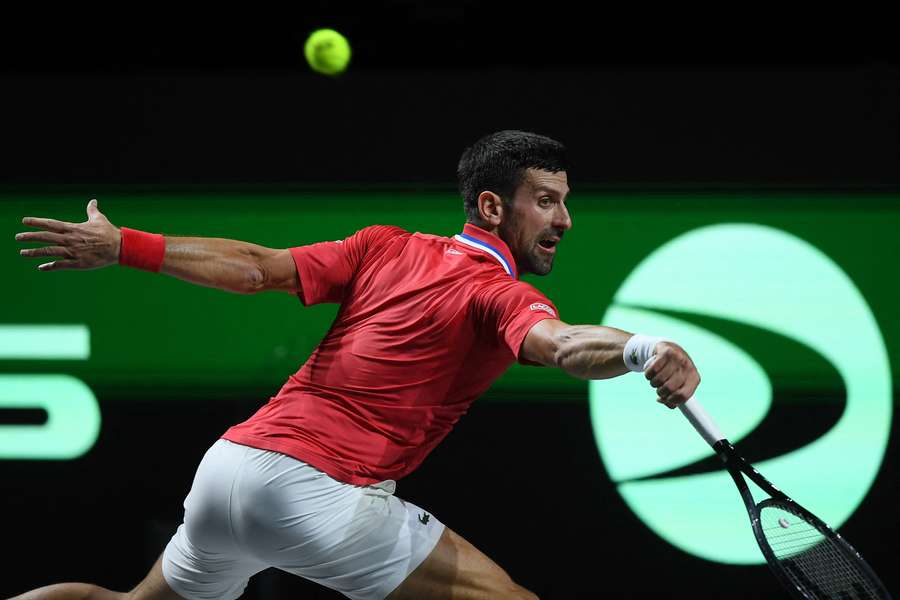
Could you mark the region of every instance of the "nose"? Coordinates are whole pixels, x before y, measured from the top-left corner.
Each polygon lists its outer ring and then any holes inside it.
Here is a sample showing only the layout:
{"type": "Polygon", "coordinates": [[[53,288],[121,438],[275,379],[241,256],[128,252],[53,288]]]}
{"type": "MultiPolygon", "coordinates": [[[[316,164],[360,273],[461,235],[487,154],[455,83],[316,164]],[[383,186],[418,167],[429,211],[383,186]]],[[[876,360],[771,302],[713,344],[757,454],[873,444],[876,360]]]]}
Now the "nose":
{"type": "Polygon", "coordinates": [[[553,225],[555,227],[565,231],[571,229],[572,225],[572,219],[566,206],[561,202],[557,204],[557,209],[554,214],[553,225]]]}

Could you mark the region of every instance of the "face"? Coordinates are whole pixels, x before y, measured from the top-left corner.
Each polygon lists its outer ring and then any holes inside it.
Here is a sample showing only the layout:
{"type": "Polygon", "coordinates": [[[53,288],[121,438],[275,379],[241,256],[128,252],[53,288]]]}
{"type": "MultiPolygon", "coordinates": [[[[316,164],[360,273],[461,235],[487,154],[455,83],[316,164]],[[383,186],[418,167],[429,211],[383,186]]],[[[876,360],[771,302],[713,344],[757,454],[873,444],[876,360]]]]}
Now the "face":
{"type": "Polygon", "coordinates": [[[572,222],[565,201],[569,192],[566,173],[562,171],[556,173],[535,169],[527,169],[525,179],[516,191],[509,210],[504,209],[503,219],[499,226],[500,237],[507,243],[516,261],[519,273],[529,272],[539,275],[546,275],[551,271],[557,247],[565,232],[571,228],[572,222]]]}

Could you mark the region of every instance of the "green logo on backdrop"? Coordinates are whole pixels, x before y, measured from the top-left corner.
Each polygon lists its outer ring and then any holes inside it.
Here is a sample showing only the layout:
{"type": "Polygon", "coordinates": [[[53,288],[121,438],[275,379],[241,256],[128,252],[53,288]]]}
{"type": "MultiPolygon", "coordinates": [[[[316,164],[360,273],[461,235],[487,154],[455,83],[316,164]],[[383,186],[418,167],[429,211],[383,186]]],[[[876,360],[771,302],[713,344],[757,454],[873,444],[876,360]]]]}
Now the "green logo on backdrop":
{"type": "MultiPolygon", "coordinates": [[[[47,418],[43,424],[0,424],[0,460],[44,459],[49,460],[66,460],[78,458],[90,450],[99,435],[101,416],[96,397],[82,380],[66,374],[1,374],[0,379],[0,409],[8,410],[37,409],[46,412],[47,418]]],[[[90,339],[88,327],[82,325],[0,325],[0,360],[87,360],[90,355],[90,339]]]]}
{"type": "MultiPolygon", "coordinates": [[[[697,394],[727,436],[769,479],[833,526],[840,527],[858,507],[874,481],[886,449],[891,422],[891,380],[886,348],[871,310],[848,276],[827,256],[808,243],[779,229],[749,224],[723,224],[693,230],[655,250],[626,278],[601,322],[632,331],[667,337],[684,346],[696,361],[703,380],[697,394]]],[[[750,529],[744,507],[727,473],[710,457],[712,452],[679,413],[662,408],[645,379],[634,375],[590,383],[590,411],[596,442],[606,468],[628,506],[654,532],[679,549],[708,560],[737,564],[764,563],[750,529]]]]}

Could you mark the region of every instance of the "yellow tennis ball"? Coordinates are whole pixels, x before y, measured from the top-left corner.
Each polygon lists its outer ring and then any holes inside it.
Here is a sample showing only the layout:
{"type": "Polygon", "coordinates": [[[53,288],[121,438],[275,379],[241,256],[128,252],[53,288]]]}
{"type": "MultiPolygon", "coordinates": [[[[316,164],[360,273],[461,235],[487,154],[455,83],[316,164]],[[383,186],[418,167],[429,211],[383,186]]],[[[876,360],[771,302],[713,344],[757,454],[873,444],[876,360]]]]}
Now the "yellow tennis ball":
{"type": "Polygon", "coordinates": [[[328,75],[337,75],[343,72],[348,66],[351,56],[351,49],[348,41],[343,35],[332,29],[320,29],[313,32],[305,42],[304,53],[307,61],[313,70],[328,75]]]}

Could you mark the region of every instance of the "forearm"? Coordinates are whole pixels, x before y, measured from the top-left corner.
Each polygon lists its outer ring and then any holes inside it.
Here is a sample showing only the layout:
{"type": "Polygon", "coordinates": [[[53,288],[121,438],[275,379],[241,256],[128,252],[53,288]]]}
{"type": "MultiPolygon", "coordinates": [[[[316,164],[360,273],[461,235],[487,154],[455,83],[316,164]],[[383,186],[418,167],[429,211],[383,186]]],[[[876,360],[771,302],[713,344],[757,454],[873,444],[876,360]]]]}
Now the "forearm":
{"type": "Polygon", "coordinates": [[[202,286],[216,288],[237,293],[250,293],[254,290],[252,284],[259,276],[259,271],[257,258],[260,247],[254,244],[229,239],[215,238],[165,236],[165,254],[160,272],[202,286]]]}
{"type": "Polygon", "coordinates": [[[680,346],[662,338],[641,334],[635,335],[617,328],[588,325],[570,325],[556,319],[545,319],[533,325],[522,344],[519,357],[531,362],[560,368],[571,376],[583,379],[605,379],[622,375],[630,371],[642,372],[652,387],[657,389],[658,401],[672,408],[688,400],[701,380],[692,360],[680,346]]]}
{"type": "Polygon", "coordinates": [[[633,334],[616,328],[588,325],[568,325],[555,333],[555,361],[557,366],[572,376],[584,379],[605,379],[621,375],[630,371],[623,361],[623,351],[626,344],[633,334]]]}

